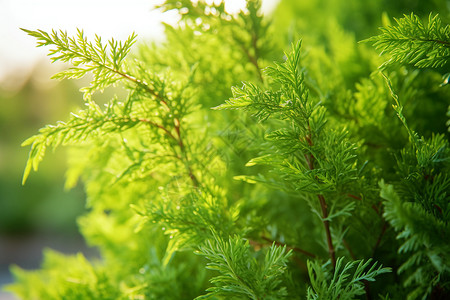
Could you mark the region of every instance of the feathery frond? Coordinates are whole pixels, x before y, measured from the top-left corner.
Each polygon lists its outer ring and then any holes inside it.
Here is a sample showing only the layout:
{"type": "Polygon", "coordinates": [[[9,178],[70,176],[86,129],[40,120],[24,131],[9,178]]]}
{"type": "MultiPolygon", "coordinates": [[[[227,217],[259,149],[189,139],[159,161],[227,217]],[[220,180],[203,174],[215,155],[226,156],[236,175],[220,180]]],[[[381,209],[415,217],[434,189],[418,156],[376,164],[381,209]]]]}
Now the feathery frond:
{"type": "Polygon", "coordinates": [[[411,64],[420,68],[431,67],[436,68],[447,64],[450,58],[450,25],[443,25],[439,15],[430,14],[427,23],[422,22],[420,18],[412,12],[411,14],[395,20],[397,24],[384,27],[381,28],[382,34],[368,39],[366,41],[373,42],[374,46],[383,53],[389,54],[390,58],[382,67],[397,62],[411,64]]]}

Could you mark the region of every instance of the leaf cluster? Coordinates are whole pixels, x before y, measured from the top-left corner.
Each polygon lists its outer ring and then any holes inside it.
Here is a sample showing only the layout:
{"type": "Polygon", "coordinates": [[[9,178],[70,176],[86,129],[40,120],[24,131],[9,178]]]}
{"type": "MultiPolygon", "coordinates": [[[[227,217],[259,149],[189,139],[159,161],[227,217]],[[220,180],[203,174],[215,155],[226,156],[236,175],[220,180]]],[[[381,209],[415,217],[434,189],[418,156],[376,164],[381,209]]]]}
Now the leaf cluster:
{"type": "Polygon", "coordinates": [[[238,236],[230,237],[228,241],[220,238],[216,234],[213,241],[208,241],[205,245],[200,247],[197,254],[204,256],[208,259],[207,268],[213,270],[218,271],[220,275],[212,278],[211,282],[217,286],[208,289],[208,294],[196,299],[207,299],[216,295],[226,297],[230,299],[233,297],[243,297],[247,299],[283,299],[288,295],[285,287],[281,286],[283,275],[287,268],[287,261],[291,253],[286,251],[286,247],[279,247],[274,244],[268,249],[264,257],[259,261],[255,258],[250,246],[249,241],[245,241],[238,236]]]}
{"type": "Polygon", "coordinates": [[[402,202],[402,200],[395,191],[392,185],[387,185],[381,182],[381,195],[385,200],[385,217],[398,232],[397,238],[403,240],[402,244],[399,248],[399,253],[407,256],[398,271],[400,274],[406,273],[406,279],[403,285],[409,289],[408,295],[408,299],[415,299],[428,296],[432,293],[433,289],[448,289],[449,268],[448,261],[449,247],[445,237],[449,234],[450,227],[448,223],[438,219],[428,212],[417,202],[402,202]]]}
{"type": "Polygon", "coordinates": [[[375,47],[383,53],[389,54],[390,58],[383,66],[397,62],[412,64],[417,67],[421,68],[430,67],[434,68],[444,66],[448,62],[450,55],[450,26],[442,24],[441,18],[437,15],[430,14],[426,25],[416,14],[412,13],[399,19],[395,19],[397,25],[389,25],[381,28],[382,33],[367,40],[373,43],[375,47]]]}
{"type": "Polygon", "coordinates": [[[347,262],[344,266],[344,258],[340,257],[336,262],[336,267],[330,273],[330,261],[322,265],[316,261],[308,261],[308,270],[311,282],[311,287],[308,288],[307,299],[321,299],[325,300],[340,299],[355,299],[359,296],[365,294],[365,286],[366,282],[375,281],[375,276],[385,273],[391,272],[390,268],[383,268],[381,265],[377,268],[375,263],[368,268],[371,262],[371,258],[365,262],[363,260],[347,262]]]}
{"type": "Polygon", "coordinates": [[[70,37],[66,31],[57,31],[53,30],[51,34],[41,30],[34,31],[25,29],[21,29],[28,34],[36,38],[38,42],[38,47],[45,46],[53,46],[49,53],[53,62],[58,61],[69,62],[73,65],[68,69],[56,74],[51,78],[60,79],[78,79],[83,77],[90,72],[93,76],[89,87],[82,88],[87,97],[97,90],[103,91],[108,86],[113,84],[127,76],[124,61],[136,40],[137,35],[133,33],[126,41],[122,42],[111,39],[106,45],[102,43],[101,37],[96,35],[95,42],[89,42],[83,31],[78,28],[76,37],[70,37]]]}

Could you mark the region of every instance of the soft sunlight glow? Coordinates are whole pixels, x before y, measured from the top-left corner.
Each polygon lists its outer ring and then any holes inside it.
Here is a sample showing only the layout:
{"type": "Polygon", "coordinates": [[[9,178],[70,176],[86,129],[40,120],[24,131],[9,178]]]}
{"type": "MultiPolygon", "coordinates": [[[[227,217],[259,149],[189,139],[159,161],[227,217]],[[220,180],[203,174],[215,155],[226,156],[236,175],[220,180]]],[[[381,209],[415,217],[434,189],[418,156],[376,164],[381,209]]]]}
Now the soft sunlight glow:
{"type": "MultiPolygon", "coordinates": [[[[99,35],[106,40],[111,38],[124,39],[133,32],[137,32],[139,40],[148,39],[159,40],[163,39],[163,30],[162,21],[172,24],[177,21],[177,16],[170,12],[163,14],[159,10],[154,10],[154,6],[162,2],[161,0],[136,0],[124,2],[123,0],[79,0],[75,1],[47,0],[0,0],[0,36],[1,40],[0,55],[0,85],[6,81],[15,82],[21,77],[26,76],[37,62],[46,60],[46,56],[48,49],[35,47],[35,41],[18,28],[24,28],[32,30],[41,29],[47,31],[54,29],[61,29],[66,30],[70,33],[75,33],[77,28],[82,28],[87,36],[99,35]]],[[[231,12],[237,12],[245,6],[245,0],[225,0],[226,9],[231,12]]],[[[263,12],[269,12],[275,5],[278,0],[264,0],[263,5],[263,12]]]]}

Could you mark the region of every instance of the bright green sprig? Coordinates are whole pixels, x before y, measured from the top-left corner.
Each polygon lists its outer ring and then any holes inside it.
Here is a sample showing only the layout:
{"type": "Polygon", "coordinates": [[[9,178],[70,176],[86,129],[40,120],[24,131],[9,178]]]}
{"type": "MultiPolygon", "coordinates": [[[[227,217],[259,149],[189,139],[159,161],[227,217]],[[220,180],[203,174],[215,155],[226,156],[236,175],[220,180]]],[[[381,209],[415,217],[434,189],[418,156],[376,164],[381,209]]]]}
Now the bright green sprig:
{"type": "Polygon", "coordinates": [[[180,1],[176,0],[166,0],[163,4],[156,6],[164,12],[172,10],[176,10],[180,15],[185,25],[194,28],[197,33],[208,32],[213,32],[219,27],[225,29],[224,42],[228,43],[242,53],[246,59],[253,67],[260,81],[264,81],[261,71],[261,59],[273,49],[273,43],[268,33],[270,24],[263,15],[261,11],[262,4],[261,0],[250,0],[246,1],[246,7],[237,13],[232,13],[226,10],[225,1],[213,1],[213,2],[202,0],[198,1],[184,0],[180,1]]]}
{"type": "Polygon", "coordinates": [[[71,118],[66,122],[60,122],[53,126],[49,125],[41,129],[38,134],[31,137],[22,143],[22,146],[26,146],[31,145],[31,148],[23,177],[23,185],[32,170],[37,171],[39,164],[42,160],[48,147],[56,148],[60,145],[64,145],[82,142],[88,138],[94,137],[91,135],[101,128],[105,132],[111,132],[135,126],[139,122],[128,117],[121,117],[111,114],[107,115],[94,103],[90,101],[89,106],[86,110],[81,111],[77,114],[71,114],[71,118]]]}
{"type": "Polygon", "coordinates": [[[279,118],[292,120],[298,124],[303,124],[310,116],[312,112],[312,107],[309,103],[308,98],[308,92],[304,83],[304,75],[300,65],[301,41],[292,46],[292,52],[288,55],[285,62],[266,69],[266,73],[273,81],[281,84],[280,90],[265,90],[251,83],[245,83],[242,88],[233,88],[233,96],[234,97],[214,109],[243,109],[248,111],[257,117],[260,121],[264,121],[272,115],[279,118]]]}
{"type": "MultiPolygon", "coordinates": [[[[171,239],[168,251],[169,256],[175,251],[182,249],[191,249],[202,243],[206,240],[213,237],[209,228],[216,228],[217,233],[221,236],[228,236],[237,230],[234,227],[239,211],[236,207],[231,207],[228,205],[224,191],[217,186],[210,186],[207,188],[198,188],[184,195],[181,188],[179,194],[171,193],[166,193],[163,188],[161,191],[164,201],[150,204],[145,214],[149,221],[157,223],[164,227],[165,233],[169,235],[171,239]]],[[[203,182],[204,187],[207,183],[203,182]]]]}
{"type": "Polygon", "coordinates": [[[307,296],[307,300],[349,300],[356,299],[356,297],[365,293],[364,281],[375,281],[375,277],[381,274],[391,272],[390,268],[383,268],[381,265],[376,268],[376,263],[372,264],[368,270],[367,270],[372,260],[368,259],[365,263],[364,260],[347,262],[344,266],[344,257],[337,258],[335,270],[330,272],[330,261],[323,265],[316,261],[308,261],[308,269],[311,285],[308,289],[307,296]]]}
{"type": "Polygon", "coordinates": [[[450,25],[443,25],[439,16],[430,14],[427,23],[422,22],[417,15],[411,13],[411,15],[406,15],[400,19],[395,19],[397,25],[391,25],[381,28],[382,34],[365,40],[374,43],[375,47],[383,53],[389,54],[390,58],[382,67],[396,62],[412,64],[420,68],[431,67],[439,67],[445,65],[448,61],[450,57],[450,25]]]}
{"type": "Polygon", "coordinates": [[[74,66],[55,75],[52,77],[57,79],[74,78],[81,78],[90,72],[94,75],[89,87],[81,89],[86,93],[85,100],[91,94],[97,90],[103,91],[108,86],[117,82],[118,80],[125,79],[136,81],[136,79],[126,73],[125,59],[135,41],[137,36],[134,32],[125,42],[119,42],[113,39],[110,40],[107,45],[103,44],[100,37],[96,35],[95,42],[89,42],[84,34],[83,30],[78,29],[76,37],[71,37],[64,31],[57,31],[53,30],[51,34],[41,30],[34,31],[25,29],[21,29],[29,35],[35,37],[38,41],[38,47],[43,46],[53,46],[49,53],[53,62],[60,60],[64,62],[69,62],[74,66]]]}
{"type": "Polygon", "coordinates": [[[109,270],[104,266],[97,263],[90,262],[80,253],[70,256],[63,255],[52,250],[45,250],[43,254],[45,260],[40,270],[31,274],[17,266],[12,267],[12,273],[18,278],[28,283],[25,285],[20,285],[11,286],[9,290],[15,293],[23,299],[66,299],[70,300],[83,299],[116,299],[120,297],[120,288],[114,284],[108,274],[109,270]],[[53,287],[49,289],[49,284],[53,287]]]}
{"type": "MultiPolygon", "coordinates": [[[[254,84],[247,83],[241,88],[233,88],[233,97],[215,109],[242,109],[250,112],[261,121],[269,119],[282,120],[286,122],[284,127],[270,132],[266,134],[266,139],[271,142],[272,148],[262,155],[249,161],[247,166],[252,166],[258,164],[271,166],[283,179],[284,184],[291,182],[293,190],[319,194],[334,191],[356,179],[355,158],[355,145],[348,140],[346,131],[331,129],[324,133],[326,122],[326,109],[309,97],[309,93],[304,81],[304,71],[301,65],[301,41],[292,46],[292,51],[286,55],[286,61],[268,68],[265,70],[271,85],[269,89],[264,89],[254,84]]],[[[247,179],[258,181],[261,176],[248,178],[247,179]]]]}
{"type": "Polygon", "coordinates": [[[420,138],[417,133],[412,130],[409,126],[405,117],[403,113],[404,108],[400,101],[399,97],[395,91],[393,87],[392,83],[389,77],[383,72],[381,73],[388,87],[392,97],[394,100],[394,104],[392,104],[393,109],[395,110],[398,117],[399,118],[406,129],[408,133],[409,137],[410,140],[415,147],[418,147],[420,142],[420,138]]]}
{"type": "Polygon", "coordinates": [[[232,296],[243,297],[254,300],[261,299],[283,299],[287,294],[286,288],[281,285],[283,275],[286,269],[287,260],[291,252],[286,253],[286,247],[280,247],[272,245],[267,251],[263,261],[257,261],[252,252],[248,241],[246,241],[236,235],[227,241],[214,234],[214,240],[207,241],[206,245],[200,247],[197,253],[208,258],[207,268],[218,271],[220,275],[212,278],[211,281],[215,286],[208,289],[209,293],[207,295],[196,298],[199,299],[207,299],[215,296],[234,297],[232,296]]]}
{"type": "MultiPolygon", "coordinates": [[[[60,60],[72,63],[73,67],[56,75],[58,79],[69,78],[79,78],[91,71],[94,76],[91,85],[84,89],[85,93],[84,97],[88,108],[72,115],[67,122],[60,122],[54,126],[48,126],[40,130],[39,134],[32,137],[24,142],[23,146],[31,145],[31,149],[25,170],[23,180],[25,182],[31,170],[37,170],[48,147],[56,148],[60,145],[72,144],[84,141],[92,137],[112,133],[120,133],[130,129],[139,124],[145,124],[165,140],[163,147],[171,151],[168,156],[173,156],[184,162],[188,173],[194,183],[198,183],[187,162],[187,156],[186,152],[187,142],[182,136],[181,120],[190,112],[189,100],[191,96],[189,87],[191,76],[186,84],[167,86],[166,81],[159,76],[145,69],[138,63],[136,69],[140,75],[141,79],[137,79],[133,76],[126,73],[125,58],[136,38],[133,33],[124,43],[111,40],[108,45],[102,45],[100,37],[96,37],[96,43],[89,43],[80,29],[77,37],[68,37],[66,32],[55,32],[49,34],[43,31],[34,31],[24,30],[30,35],[37,38],[40,46],[51,46],[55,47],[49,51],[53,61],[60,60]],[[91,98],[91,93],[98,89],[103,89],[121,79],[125,79],[130,85],[128,90],[129,94],[125,104],[114,99],[107,104],[103,111],[91,98]]],[[[131,165],[129,171],[135,168],[131,165]]]]}
{"type": "Polygon", "coordinates": [[[36,172],[40,163],[43,159],[47,148],[55,149],[60,146],[77,144],[98,138],[99,136],[111,133],[119,133],[130,129],[140,124],[144,124],[162,136],[167,138],[169,142],[175,142],[176,138],[168,126],[164,127],[159,119],[149,114],[139,105],[139,101],[130,96],[126,102],[122,103],[116,100],[111,101],[103,111],[97,104],[92,101],[86,103],[87,108],[76,113],[72,113],[68,121],[64,122],[60,121],[55,125],[48,125],[40,129],[39,133],[29,138],[22,143],[22,146],[31,146],[23,177],[22,183],[25,183],[32,169],[36,172]],[[134,106],[133,111],[129,111],[132,105],[134,106]]]}

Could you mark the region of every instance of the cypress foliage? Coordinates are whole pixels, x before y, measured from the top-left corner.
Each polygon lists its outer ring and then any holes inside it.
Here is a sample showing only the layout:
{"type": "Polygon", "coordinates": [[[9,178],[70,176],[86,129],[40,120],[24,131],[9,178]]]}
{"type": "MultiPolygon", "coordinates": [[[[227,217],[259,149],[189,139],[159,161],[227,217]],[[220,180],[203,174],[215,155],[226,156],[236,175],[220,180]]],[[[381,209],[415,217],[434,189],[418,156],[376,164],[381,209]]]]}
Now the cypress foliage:
{"type": "MultiPolygon", "coordinates": [[[[47,250],[41,270],[28,271],[12,266],[16,282],[6,288],[24,299],[434,299],[446,299],[450,294],[449,264],[450,242],[450,155],[446,112],[450,91],[447,84],[449,29],[437,14],[430,14],[426,22],[414,13],[397,19],[393,26],[386,17],[380,34],[359,43],[346,26],[350,23],[328,13],[329,23],[316,25],[310,33],[303,30],[302,20],[293,20],[288,29],[279,19],[293,12],[282,8],[302,6],[295,1],[282,1],[272,19],[262,14],[260,0],[247,0],[246,8],[235,14],[228,13],[223,2],[166,0],[160,7],[163,11],[175,10],[181,15],[178,27],[166,25],[167,41],[164,45],[135,45],[135,34],[123,42],[112,40],[105,43],[98,36],[91,42],[80,29],[74,38],[61,31],[23,30],[44,46],[50,46],[50,59],[68,62],[72,67],[54,76],[58,79],[79,78],[92,74],[88,87],[82,88],[84,108],[71,114],[66,121],[45,127],[23,143],[31,148],[24,175],[24,183],[43,159],[47,149],[69,145],[68,189],[81,180],[85,187],[87,212],[78,219],[80,230],[89,244],[98,248],[102,258],[91,262],[80,254],[68,256],[47,250]],[[125,91],[127,96],[115,96],[102,107],[96,99],[98,93],[116,85],[125,91]]],[[[332,1],[334,7],[364,9],[351,0],[348,4],[332,1]]],[[[308,9],[317,13],[322,1],[312,1],[308,9]]],[[[365,14],[377,5],[370,3],[365,14]]]]}

